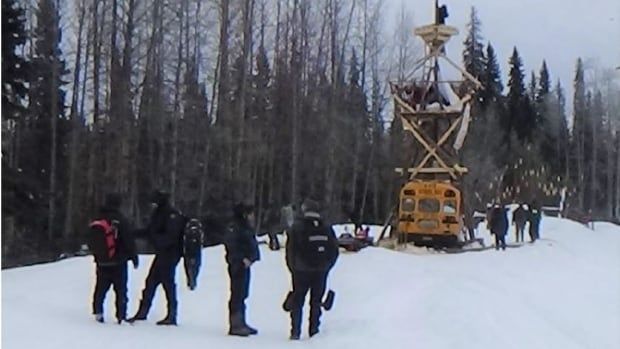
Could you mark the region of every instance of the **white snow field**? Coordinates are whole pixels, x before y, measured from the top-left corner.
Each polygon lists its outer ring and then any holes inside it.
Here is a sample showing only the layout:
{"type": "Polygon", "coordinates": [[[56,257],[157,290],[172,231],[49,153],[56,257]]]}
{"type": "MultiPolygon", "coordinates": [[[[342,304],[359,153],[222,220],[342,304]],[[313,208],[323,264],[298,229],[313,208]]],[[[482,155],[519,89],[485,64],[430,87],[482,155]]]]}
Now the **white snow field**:
{"type": "MultiPolygon", "coordinates": [[[[281,310],[281,304],[290,284],[283,251],[273,252],[261,245],[262,260],[253,267],[247,321],[259,329],[259,336],[244,338],[226,336],[228,283],[222,246],[205,249],[198,289],[192,292],[186,288],[182,266],[178,268],[177,279],[179,294],[179,327],[162,327],[154,324],[165,315],[163,290],[159,289],[148,321],[133,325],[114,323],[113,292],[109,293],[106,302],[106,324],[96,323],[89,313],[94,269],[91,257],[79,257],[48,264],[2,271],[2,348],[87,348],[91,349],[182,348],[423,348],[620,348],[620,227],[597,222],[595,232],[575,222],[554,218],[543,218],[541,241],[504,251],[491,250],[458,254],[412,254],[396,252],[381,248],[367,248],[358,253],[342,253],[328,284],[337,292],[335,307],[323,315],[321,333],[312,339],[307,338],[307,306],[304,313],[304,331],[301,342],[289,342],[289,316],[281,310]]],[[[135,312],[150,258],[143,256],[138,271],[130,270],[130,313],[135,312]]],[[[515,238],[511,230],[510,241],[515,238]]]]}

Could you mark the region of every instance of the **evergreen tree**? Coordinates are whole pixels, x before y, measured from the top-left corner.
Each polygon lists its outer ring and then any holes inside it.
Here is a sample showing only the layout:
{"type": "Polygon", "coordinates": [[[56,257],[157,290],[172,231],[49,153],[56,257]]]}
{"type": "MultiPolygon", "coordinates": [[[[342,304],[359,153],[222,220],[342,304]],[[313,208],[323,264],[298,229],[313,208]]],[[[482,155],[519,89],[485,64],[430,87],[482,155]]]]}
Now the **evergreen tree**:
{"type": "Polygon", "coordinates": [[[551,84],[550,77],[546,62],[544,59],[543,62],[540,72],[539,79],[539,86],[538,90],[537,95],[539,101],[544,100],[544,99],[550,92],[551,87],[550,86],[551,84]]]}
{"type": "Polygon", "coordinates": [[[492,105],[498,105],[502,94],[503,88],[500,69],[494,49],[490,42],[489,42],[486,49],[486,59],[484,71],[481,82],[485,88],[480,92],[481,96],[481,104],[483,109],[485,109],[492,105]]]}
{"type": "Polygon", "coordinates": [[[533,101],[537,100],[537,90],[538,88],[537,83],[537,79],[535,74],[533,70],[530,76],[530,80],[528,88],[528,97],[529,97],[531,101],[533,101]]]}
{"type": "Polygon", "coordinates": [[[477,79],[481,81],[485,71],[486,62],[484,54],[484,45],[482,44],[481,27],[481,22],[477,15],[476,7],[471,7],[470,18],[467,28],[468,33],[464,43],[465,48],[463,52],[463,60],[465,69],[477,79]]]}
{"type": "Polygon", "coordinates": [[[574,171],[570,171],[574,174],[573,181],[577,188],[577,193],[578,207],[583,209],[584,205],[584,189],[583,187],[584,179],[582,174],[585,169],[585,164],[584,160],[585,154],[585,124],[587,115],[586,96],[586,91],[584,77],[583,63],[580,57],[576,65],[576,70],[574,82],[573,115],[574,113],[572,139],[573,143],[572,147],[573,151],[572,158],[576,167],[574,171]]]}
{"type": "Polygon", "coordinates": [[[26,22],[24,11],[15,0],[2,1],[2,95],[3,123],[8,119],[14,119],[24,112],[24,101],[28,91],[26,84],[28,76],[28,64],[24,57],[17,52],[17,49],[26,43],[25,20],[26,22]]]}
{"type": "Polygon", "coordinates": [[[524,82],[524,77],[522,69],[522,61],[519,55],[516,46],[509,62],[510,68],[508,85],[509,89],[507,97],[507,111],[502,125],[507,136],[511,131],[515,131],[519,140],[523,140],[531,135],[534,126],[530,119],[528,102],[524,82]]]}
{"type": "Polygon", "coordinates": [[[566,99],[563,87],[562,88],[559,78],[553,91],[554,97],[554,102],[553,111],[554,119],[558,120],[558,127],[556,135],[555,153],[558,159],[558,174],[563,177],[565,185],[569,179],[569,164],[570,132],[568,126],[568,122],[566,114],[566,99]]]}

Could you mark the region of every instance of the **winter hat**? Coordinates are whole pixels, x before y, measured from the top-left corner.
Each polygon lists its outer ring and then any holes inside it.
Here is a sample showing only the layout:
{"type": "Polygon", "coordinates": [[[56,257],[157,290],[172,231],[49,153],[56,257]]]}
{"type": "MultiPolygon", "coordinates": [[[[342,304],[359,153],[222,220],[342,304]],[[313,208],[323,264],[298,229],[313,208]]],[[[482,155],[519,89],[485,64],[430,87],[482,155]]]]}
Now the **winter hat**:
{"type": "Polygon", "coordinates": [[[241,219],[245,219],[245,215],[249,214],[253,212],[254,212],[254,208],[252,205],[246,204],[242,202],[239,202],[233,206],[233,213],[236,218],[241,219]]]}
{"type": "Polygon", "coordinates": [[[122,202],[122,198],[120,194],[116,193],[108,193],[105,198],[105,207],[111,208],[112,209],[116,209],[120,208],[122,202]]]}
{"type": "Polygon", "coordinates": [[[302,212],[306,213],[307,212],[318,212],[320,208],[318,202],[308,198],[307,198],[303,201],[302,206],[302,212]]]}

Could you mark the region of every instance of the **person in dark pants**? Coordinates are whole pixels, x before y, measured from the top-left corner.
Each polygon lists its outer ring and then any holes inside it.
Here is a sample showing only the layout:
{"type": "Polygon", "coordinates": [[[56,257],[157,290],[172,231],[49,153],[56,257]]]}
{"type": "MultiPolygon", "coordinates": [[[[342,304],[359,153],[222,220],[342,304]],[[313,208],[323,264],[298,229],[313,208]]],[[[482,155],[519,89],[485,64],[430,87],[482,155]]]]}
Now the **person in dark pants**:
{"type": "Polygon", "coordinates": [[[338,257],[338,241],[331,226],[325,224],[318,213],[319,209],[318,204],[314,201],[307,199],[302,205],[303,217],[297,220],[288,235],[286,247],[286,262],[292,276],[292,303],[290,308],[291,324],[290,340],[296,340],[300,338],[303,305],[306,295],[310,289],[310,310],[309,337],[315,336],[319,331],[322,301],[329,272],[334,265],[338,257]]]}
{"type": "Polygon", "coordinates": [[[516,243],[524,241],[524,232],[525,226],[528,220],[529,213],[525,208],[523,204],[520,204],[518,208],[513,212],[513,217],[512,222],[515,226],[516,243]]]}
{"type": "Polygon", "coordinates": [[[496,205],[491,211],[490,224],[491,232],[495,237],[495,249],[498,250],[500,249],[505,250],[506,246],[505,238],[509,225],[507,216],[505,208],[500,205],[496,205]]]}
{"type": "Polygon", "coordinates": [[[536,202],[530,204],[529,217],[528,216],[529,222],[529,231],[530,239],[533,244],[536,240],[540,238],[540,233],[539,228],[542,216],[541,211],[536,202]]]}
{"type": "Polygon", "coordinates": [[[204,238],[204,233],[202,224],[199,220],[194,218],[189,220],[184,229],[183,238],[183,251],[184,267],[186,275],[187,285],[190,290],[195,290],[197,286],[197,282],[202,260],[202,250],[204,238]]]}
{"type": "Polygon", "coordinates": [[[246,323],[246,310],[245,299],[249,296],[250,274],[250,269],[253,263],[259,260],[260,256],[254,230],[255,217],[253,207],[239,202],[233,209],[234,218],[232,223],[229,227],[225,240],[226,258],[230,280],[229,319],[229,335],[244,336],[257,334],[257,330],[246,323]]]}
{"type": "Polygon", "coordinates": [[[95,319],[99,322],[104,322],[104,311],[103,306],[106,294],[110,287],[113,286],[116,298],[116,319],[118,324],[126,320],[127,298],[127,261],[131,260],[136,269],[139,263],[134,240],[130,226],[127,220],[120,211],[121,197],[117,194],[107,194],[105,205],[101,208],[97,217],[91,224],[91,229],[89,239],[89,246],[93,252],[96,265],[96,282],[93,296],[92,309],[95,319]],[[111,234],[109,246],[105,240],[106,227],[111,234]]]}
{"type": "Polygon", "coordinates": [[[185,220],[181,214],[169,204],[168,194],[157,191],[152,195],[151,202],[155,207],[146,231],[148,237],[155,249],[155,256],[146,279],[138,311],[129,321],[146,320],[157,287],[162,284],[167,300],[167,316],[156,324],[159,325],[177,325],[177,300],[175,278],[176,268],[182,254],[181,241],[185,220]]]}

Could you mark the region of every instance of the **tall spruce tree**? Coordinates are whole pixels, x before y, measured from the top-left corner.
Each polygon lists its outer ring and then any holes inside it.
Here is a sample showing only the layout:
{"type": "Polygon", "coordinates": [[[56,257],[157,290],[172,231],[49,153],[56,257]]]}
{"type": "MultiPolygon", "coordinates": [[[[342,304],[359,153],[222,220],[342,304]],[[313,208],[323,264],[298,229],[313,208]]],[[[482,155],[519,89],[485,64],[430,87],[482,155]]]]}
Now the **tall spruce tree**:
{"type": "Polygon", "coordinates": [[[481,80],[485,70],[486,63],[484,51],[484,46],[482,43],[481,26],[481,22],[479,18],[475,7],[471,7],[470,18],[467,27],[467,36],[464,42],[463,60],[465,69],[471,74],[479,80],[481,80]]]}
{"type": "Polygon", "coordinates": [[[537,114],[539,127],[540,126],[542,139],[540,141],[541,147],[542,159],[548,166],[551,170],[553,175],[557,176],[562,174],[562,168],[559,155],[556,146],[558,142],[557,138],[560,132],[561,124],[560,116],[557,111],[552,109],[551,105],[559,103],[553,100],[553,96],[550,96],[550,78],[547,66],[544,60],[540,72],[540,73],[534,106],[537,114]]]}
{"type": "Polygon", "coordinates": [[[573,183],[576,184],[577,198],[577,204],[580,209],[584,209],[584,190],[583,186],[584,182],[585,156],[585,126],[587,110],[586,103],[586,92],[583,65],[581,58],[577,60],[574,82],[573,113],[574,116],[572,138],[573,144],[572,149],[571,160],[575,160],[576,168],[572,173],[574,174],[573,183]]]}
{"type": "Polygon", "coordinates": [[[494,49],[490,42],[488,42],[486,50],[486,56],[487,58],[485,63],[484,72],[481,79],[481,82],[485,88],[480,92],[481,98],[481,106],[485,109],[493,105],[498,106],[502,95],[503,87],[500,69],[496,54],[494,49]]]}
{"type": "Polygon", "coordinates": [[[524,81],[524,75],[522,69],[523,64],[516,47],[515,47],[509,62],[510,67],[508,87],[509,89],[507,97],[507,111],[502,124],[507,137],[513,131],[515,131],[519,140],[523,140],[531,134],[533,125],[528,119],[528,101],[524,81]]]}
{"type": "Polygon", "coordinates": [[[551,114],[558,122],[558,128],[555,137],[555,151],[558,161],[559,169],[558,173],[563,179],[565,186],[570,178],[570,170],[569,166],[570,154],[570,132],[568,126],[568,122],[566,114],[566,99],[564,90],[559,79],[558,80],[553,92],[554,98],[553,97],[554,103],[551,114]]]}
{"type": "Polygon", "coordinates": [[[24,9],[14,0],[2,1],[2,94],[3,124],[6,120],[18,118],[24,111],[24,101],[28,91],[26,83],[27,81],[28,64],[25,58],[17,50],[26,43],[25,21],[26,21],[24,9]]]}

